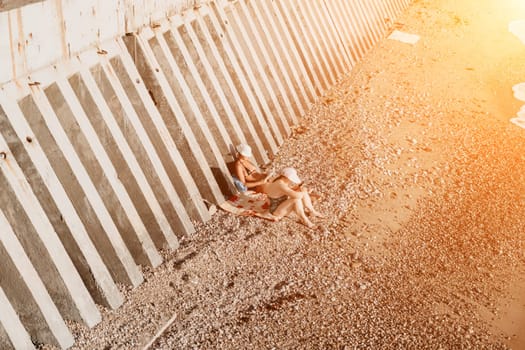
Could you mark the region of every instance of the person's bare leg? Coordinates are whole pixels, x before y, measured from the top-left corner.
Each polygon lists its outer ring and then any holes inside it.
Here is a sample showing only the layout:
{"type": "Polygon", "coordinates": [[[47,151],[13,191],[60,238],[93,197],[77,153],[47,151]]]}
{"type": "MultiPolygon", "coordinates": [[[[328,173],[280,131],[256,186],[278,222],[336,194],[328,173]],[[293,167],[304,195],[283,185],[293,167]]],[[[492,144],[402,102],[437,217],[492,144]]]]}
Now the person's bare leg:
{"type": "Polygon", "coordinates": [[[294,206],[294,203],[295,199],[287,199],[279,205],[272,215],[276,218],[277,218],[276,222],[277,221],[288,215],[292,210],[294,206]]]}
{"type": "Polygon", "coordinates": [[[299,199],[298,198],[295,202],[294,210],[299,217],[300,217],[302,221],[307,227],[312,228],[315,226],[307,217],[305,213],[303,204],[303,200],[299,199]]]}
{"type": "Polygon", "coordinates": [[[305,208],[309,211],[311,215],[315,217],[324,218],[324,215],[313,208],[313,206],[310,195],[309,194],[306,189],[303,189],[303,196],[302,201],[305,208]]]}
{"type": "Polygon", "coordinates": [[[312,229],[315,225],[307,218],[305,214],[303,205],[302,200],[298,198],[294,199],[290,198],[285,201],[274,211],[273,216],[277,218],[276,221],[290,214],[292,210],[298,215],[301,220],[303,224],[312,229]]]}

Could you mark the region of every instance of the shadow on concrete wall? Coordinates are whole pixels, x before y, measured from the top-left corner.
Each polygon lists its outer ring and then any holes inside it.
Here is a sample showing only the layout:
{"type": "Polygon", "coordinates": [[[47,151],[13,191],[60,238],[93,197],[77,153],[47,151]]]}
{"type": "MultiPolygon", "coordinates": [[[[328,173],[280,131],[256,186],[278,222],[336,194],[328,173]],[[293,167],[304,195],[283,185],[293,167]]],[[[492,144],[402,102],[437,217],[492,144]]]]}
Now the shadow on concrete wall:
{"type": "MultiPolygon", "coordinates": [[[[225,198],[230,198],[233,194],[232,189],[231,189],[233,185],[231,182],[231,176],[230,174],[226,174],[220,169],[216,167],[212,167],[210,168],[217,183],[221,191],[225,198]]],[[[231,169],[230,164],[227,164],[230,171],[231,173],[231,169]]]]}

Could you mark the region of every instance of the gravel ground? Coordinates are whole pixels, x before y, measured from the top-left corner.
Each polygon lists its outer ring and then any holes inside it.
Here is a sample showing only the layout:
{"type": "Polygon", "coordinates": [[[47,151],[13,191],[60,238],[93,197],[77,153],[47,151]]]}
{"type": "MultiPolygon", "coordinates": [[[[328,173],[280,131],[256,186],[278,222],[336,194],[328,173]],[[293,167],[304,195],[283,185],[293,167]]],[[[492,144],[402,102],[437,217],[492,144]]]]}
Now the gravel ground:
{"type": "Polygon", "coordinates": [[[165,253],[166,263],[153,271],[145,271],[146,282],[134,290],[126,290],[127,303],[115,311],[103,310],[104,322],[92,329],[71,325],[77,339],[75,349],[140,349],[172,318],[173,322],[153,345],[153,349],[525,349],[525,305],[525,221],[521,218],[525,211],[524,130],[508,122],[521,105],[512,98],[511,86],[525,79],[525,48],[505,30],[507,24],[516,14],[518,1],[505,6],[498,0],[459,1],[452,0],[416,1],[394,25],[401,30],[422,36],[416,46],[385,39],[357,66],[315,104],[273,161],[272,167],[294,166],[318,196],[315,205],[328,216],[313,231],[297,223],[296,217],[274,223],[254,218],[238,217],[219,211],[174,253],[165,253]]]}

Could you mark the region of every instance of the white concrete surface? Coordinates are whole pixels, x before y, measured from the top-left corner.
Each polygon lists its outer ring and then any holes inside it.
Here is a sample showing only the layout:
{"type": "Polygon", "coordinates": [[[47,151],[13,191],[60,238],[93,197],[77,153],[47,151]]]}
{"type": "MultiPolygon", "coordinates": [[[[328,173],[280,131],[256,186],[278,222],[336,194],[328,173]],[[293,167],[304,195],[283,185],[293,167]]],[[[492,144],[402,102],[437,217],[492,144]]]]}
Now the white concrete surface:
{"type": "Polygon", "coordinates": [[[3,332],[0,333],[0,348],[5,349],[34,349],[34,345],[31,341],[30,337],[19,318],[2,288],[0,287],[0,328],[3,328],[3,332]],[[1,334],[5,334],[5,338],[4,338],[1,334]]]}

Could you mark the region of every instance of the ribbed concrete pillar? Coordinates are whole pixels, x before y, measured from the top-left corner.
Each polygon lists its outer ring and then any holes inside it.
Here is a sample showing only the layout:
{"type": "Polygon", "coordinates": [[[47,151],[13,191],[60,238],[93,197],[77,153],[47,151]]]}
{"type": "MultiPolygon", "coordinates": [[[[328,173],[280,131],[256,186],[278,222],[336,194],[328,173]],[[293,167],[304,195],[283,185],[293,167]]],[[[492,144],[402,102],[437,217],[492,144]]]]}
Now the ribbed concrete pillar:
{"type": "Polygon", "coordinates": [[[160,264],[161,259],[152,242],[141,218],[122,182],[127,177],[131,176],[125,167],[117,171],[99,137],[104,138],[110,132],[106,129],[102,132],[105,122],[99,108],[103,102],[99,98],[96,102],[93,95],[94,87],[90,90],[82,76],[78,73],[66,80],[67,68],[58,67],[55,71],[32,77],[40,80],[43,86],[48,86],[42,90],[43,96],[35,89],[32,94],[39,97],[37,102],[42,106],[51,107],[52,111],[47,117],[56,118],[79,157],[85,165],[91,180],[95,183],[108,209],[136,263],[145,265],[156,266],[160,264]],[[82,101],[89,101],[83,107],[74,91],[77,87],[82,101]],[[83,110],[87,105],[90,109],[83,110]],[[101,135],[97,134],[97,128],[101,135]]]}
{"type": "Polygon", "coordinates": [[[318,17],[319,19],[320,30],[323,33],[321,37],[324,41],[327,55],[334,66],[336,78],[338,80],[353,68],[351,60],[348,53],[343,46],[337,31],[333,31],[337,28],[332,25],[332,18],[329,13],[328,13],[324,2],[313,1],[309,1],[310,10],[313,18],[318,17]]]}
{"type": "Polygon", "coordinates": [[[305,114],[308,104],[304,86],[300,84],[295,67],[291,62],[288,48],[284,45],[283,38],[283,34],[279,29],[278,24],[273,15],[269,12],[264,0],[259,2],[249,2],[247,7],[253,11],[252,15],[257,18],[260,24],[260,31],[267,50],[270,52],[272,60],[276,70],[275,74],[283,80],[282,84],[286,90],[286,94],[293,104],[292,121],[296,125],[299,117],[305,114]]]}
{"type": "Polygon", "coordinates": [[[402,11],[405,7],[404,5],[402,9],[400,6],[399,8],[400,2],[396,1],[387,1],[387,2],[379,0],[375,0],[383,9],[383,10],[387,15],[387,17],[383,18],[384,23],[385,21],[385,25],[388,29],[393,23],[393,19],[394,20],[398,13],[397,11],[402,11]]]}
{"type": "Polygon", "coordinates": [[[347,3],[343,0],[336,0],[333,2],[325,2],[325,5],[329,14],[333,20],[336,26],[340,28],[338,32],[340,38],[343,42],[343,44],[347,52],[349,52],[352,58],[352,62],[357,63],[366,51],[365,45],[360,35],[358,21],[354,17],[347,3]]]}
{"type": "MultiPolygon", "coordinates": [[[[143,144],[136,139],[132,124],[128,117],[132,113],[131,108],[125,110],[123,96],[120,90],[115,90],[115,77],[106,75],[96,53],[91,51],[83,54],[78,61],[73,59],[67,69],[60,73],[66,76],[71,76],[68,80],[79,102],[89,119],[94,131],[100,137],[100,145],[95,145],[100,152],[105,152],[109,159],[105,159],[105,164],[111,164],[124,187],[121,191],[125,195],[118,200],[131,201],[133,205],[127,210],[127,215],[140,217],[142,224],[138,219],[134,226],[145,250],[149,251],[147,260],[139,261],[144,264],[156,265],[160,263],[160,258],[153,245],[152,240],[157,248],[161,248],[165,246],[177,247],[177,239],[156,197],[153,189],[145,174],[146,167],[139,164],[139,156],[144,154],[142,147],[137,147],[133,150],[131,144],[143,144]]],[[[72,95],[69,103],[76,104],[72,95]]],[[[64,86],[64,91],[69,90],[69,86],[64,86]]]]}
{"type": "MultiPolygon", "coordinates": [[[[0,235],[0,258],[2,262],[0,266],[0,286],[24,327],[32,338],[60,347],[67,348],[73,344],[73,338],[40,277],[26,253],[27,249],[23,247],[14,231],[17,226],[10,223],[2,209],[0,209],[0,225],[2,229],[2,235],[0,235]]],[[[16,325],[16,320],[10,320],[4,323],[4,317],[9,318],[9,310],[2,314],[2,324],[5,330],[11,332],[16,325]]],[[[39,265],[43,264],[45,260],[40,260],[39,265]]]]}
{"type": "Polygon", "coordinates": [[[315,100],[317,96],[315,88],[312,81],[309,77],[306,67],[303,63],[302,52],[295,39],[295,27],[289,25],[287,14],[287,12],[283,13],[277,1],[273,0],[264,0],[259,3],[266,11],[268,17],[273,17],[275,23],[278,29],[276,35],[282,37],[283,45],[282,50],[285,56],[288,54],[287,58],[289,66],[293,74],[296,85],[304,87],[305,91],[303,94],[305,100],[304,105],[305,109],[309,107],[315,100]]]}
{"type": "Polygon", "coordinates": [[[30,82],[25,80],[23,85],[10,84],[3,89],[6,96],[6,105],[20,99],[17,107],[12,107],[13,111],[19,106],[23,116],[32,129],[32,134],[44,151],[50,162],[53,169],[67,193],[98,251],[115,280],[121,283],[135,285],[141,284],[142,276],[123,240],[97,189],[91,180],[83,164],[57,119],[52,109],[43,97],[41,93],[30,95],[31,91],[25,88],[30,82]]]}
{"type": "Polygon", "coordinates": [[[303,1],[298,1],[296,7],[298,13],[301,17],[301,22],[305,23],[305,28],[308,32],[312,46],[312,49],[316,58],[316,63],[325,82],[325,89],[327,89],[335,83],[336,79],[333,71],[333,67],[327,55],[328,51],[324,45],[324,38],[322,37],[322,33],[319,27],[319,21],[316,16],[313,18],[310,10],[309,2],[307,0],[303,1]]]}
{"type": "Polygon", "coordinates": [[[276,73],[259,31],[256,25],[256,19],[252,19],[244,4],[243,0],[231,5],[231,12],[230,21],[243,40],[247,49],[245,53],[249,58],[256,80],[262,83],[261,86],[265,100],[269,101],[270,113],[269,117],[275,120],[281,134],[284,138],[288,137],[291,132],[290,126],[293,122],[293,118],[286,119],[291,110],[286,111],[290,103],[282,97],[282,88],[278,82],[280,78],[276,73]]]}
{"type": "Polygon", "coordinates": [[[0,186],[2,190],[0,194],[0,207],[18,236],[25,250],[38,272],[58,307],[63,317],[85,323],[89,326],[93,326],[100,321],[100,314],[72,262],[67,254],[54,229],[38,201],[2,135],[0,139],[0,149],[4,150],[4,159],[0,159],[0,186]]]}
{"type": "Polygon", "coordinates": [[[294,89],[288,91],[286,82],[289,82],[288,72],[282,70],[283,64],[282,60],[277,56],[274,48],[278,45],[272,39],[271,35],[262,15],[254,2],[239,1],[240,7],[239,17],[244,19],[245,26],[249,27],[251,31],[257,39],[255,42],[259,49],[259,56],[262,63],[261,71],[267,76],[271,91],[274,91],[277,100],[286,118],[284,122],[288,124],[288,128],[298,123],[298,119],[303,113],[302,108],[295,104],[299,102],[292,99],[297,96],[294,89]],[[245,20],[248,18],[252,20],[245,20]]]}
{"type": "Polygon", "coordinates": [[[206,164],[202,170],[208,172],[212,175],[209,179],[222,192],[216,195],[217,203],[222,201],[225,195],[229,195],[233,189],[230,175],[225,162],[225,157],[231,144],[231,140],[225,131],[222,122],[213,118],[218,116],[203,114],[202,110],[205,106],[203,101],[196,101],[194,94],[200,95],[201,90],[193,84],[193,92],[188,82],[192,83],[195,78],[189,68],[185,59],[188,55],[184,45],[177,31],[172,31],[166,26],[158,26],[154,32],[148,28],[141,32],[141,36],[148,44],[162,68],[171,93],[177,102],[177,106],[180,111],[179,119],[191,129],[191,134],[196,140],[192,143],[193,147],[198,146],[204,157],[206,164]]]}
{"type": "Polygon", "coordinates": [[[288,9],[296,21],[301,36],[300,39],[307,51],[307,55],[312,72],[317,78],[320,84],[320,94],[324,93],[331,85],[327,72],[327,68],[323,61],[323,58],[320,52],[317,48],[317,34],[313,32],[310,23],[309,18],[305,17],[304,11],[305,11],[300,1],[291,0],[282,4],[288,7],[288,9]]]}
{"type": "Polygon", "coordinates": [[[224,112],[231,121],[233,132],[236,136],[235,140],[238,142],[243,142],[251,145],[256,159],[261,163],[268,163],[269,160],[267,152],[264,147],[258,132],[255,128],[253,123],[236,88],[229,70],[227,66],[231,66],[231,62],[226,63],[221,55],[221,51],[215,42],[218,36],[212,36],[213,29],[208,28],[204,20],[207,16],[206,9],[200,9],[199,13],[193,12],[187,14],[183,17],[185,28],[193,43],[199,55],[198,60],[202,60],[206,73],[214,88],[216,96],[220,101],[224,112]]]}
{"type": "Polygon", "coordinates": [[[390,26],[390,22],[389,17],[390,19],[390,13],[389,15],[386,8],[385,8],[383,3],[377,0],[373,0],[370,5],[375,10],[376,14],[376,25],[379,29],[381,38],[385,35],[390,26]]]}
{"type": "Polygon", "coordinates": [[[2,136],[6,141],[16,160],[23,170],[27,180],[42,206],[65,248],[91,294],[98,303],[111,308],[117,308],[122,302],[122,297],[115,284],[109,272],[92,241],[87,231],[45,155],[17,106],[5,100],[3,93],[0,97],[0,129],[2,136]]]}
{"type": "Polygon", "coordinates": [[[208,162],[218,165],[226,152],[232,144],[231,138],[218,114],[216,107],[212,104],[211,99],[198,73],[189,51],[182,37],[185,33],[182,21],[175,16],[172,20],[172,27],[168,26],[165,22],[154,30],[156,43],[163,51],[169,65],[169,69],[174,73],[167,77],[171,87],[179,101],[183,112],[202,146],[205,150],[205,154],[215,156],[215,158],[208,157],[208,162]]]}
{"type": "Polygon", "coordinates": [[[369,30],[373,38],[373,45],[381,39],[380,30],[376,21],[377,20],[376,15],[371,2],[363,2],[359,3],[361,12],[365,20],[365,23],[369,30]]]}
{"type": "Polygon", "coordinates": [[[367,43],[367,51],[373,47],[377,39],[374,34],[373,30],[368,21],[367,13],[363,9],[363,4],[360,2],[350,3],[346,2],[346,5],[350,6],[355,16],[359,18],[359,22],[361,25],[361,34],[367,43]]]}
{"type": "Polygon", "coordinates": [[[241,113],[251,119],[258,136],[268,155],[272,156],[277,153],[278,147],[276,142],[271,132],[269,124],[265,118],[256,96],[242,68],[242,63],[236,54],[236,42],[231,42],[223,26],[210,7],[203,7],[200,12],[204,13],[203,19],[217,48],[228,71],[228,75],[225,75],[228,81],[231,92],[241,113]]]}
{"type": "Polygon", "coordinates": [[[182,16],[176,16],[170,19],[168,26],[174,34],[175,43],[182,41],[183,45],[180,45],[183,56],[196,84],[198,89],[204,100],[204,104],[217,123],[227,135],[227,140],[232,143],[229,148],[240,143],[246,143],[247,140],[242,131],[239,123],[235,116],[231,106],[222,90],[223,89],[211,64],[207,54],[204,48],[206,44],[203,38],[199,39],[192,24],[196,25],[197,11],[188,11],[182,16]]]}
{"type": "MultiPolygon", "coordinates": [[[[210,217],[198,188],[183,159],[169,131],[151,97],[123,41],[119,38],[115,43],[106,43],[108,51],[114,50],[121,54],[110,59],[111,67],[121,83],[137,114],[145,131],[148,135],[160,159],[156,159],[154,151],[149,155],[155,166],[167,195],[176,214],[167,214],[169,219],[172,215],[179,216],[178,221],[181,221],[182,232],[190,234],[194,232],[194,226],[186,220],[182,212],[186,211],[190,218],[197,221],[207,221],[210,217]],[[158,164],[159,160],[163,164],[158,164]]],[[[172,218],[174,223],[178,219],[172,218]]],[[[152,151],[147,149],[148,153],[152,151]]],[[[137,127],[137,131],[141,128],[137,127]]]]}
{"type": "MultiPolygon", "coordinates": [[[[128,191],[145,219],[145,224],[157,248],[177,249],[178,241],[174,232],[191,233],[194,229],[186,212],[177,194],[171,185],[157,153],[124,89],[110,63],[110,57],[119,53],[119,49],[117,45],[110,47],[103,45],[110,53],[100,55],[92,51],[82,54],[79,61],[80,66],[91,67],[90,74],[85,70],[85,81],[89,81],[91,75],[96,82],[98,89],[106,101],[117,125],[113,125],[112,119],[109,114],[105,119],[112,130],[115,144],[122,148],[122,152],[129,165],[131,171],[135,177],[138,187],[128,182],[128,191]],[[133,199],[133,195],[138,196],[137,192],[143,193],[144,202],[140,196],[133,199]],[[170,196],[163,189],[167,187],[170,196]]],[[[116,168],[121,169],[120,163],[116,168]]]]}
{"type": "Polygon", "coordinates": [[[337,33],[331,30],[336,28],[332,26],[331,17],[326,13],[326,8],[323,2],[309,0],[305,2],[305,6],[308,10],[309,15],[312,19],[313,23],[317,23],[318,29],[317,29],[320,34],[320,40],[323,44],[324,49],[336,81],[347,72],[351,69],[351,64],[349,64],[349,59],[346,52],[343,47],[340,46],[340,42],[337,33]]]}
{"type": "Polygon", "coordinates": [[[29,335],[20,320],[17,314],[0,285],[0,349],[10,350],[11,349],[34,349],[34,346],[29,335]]]}
{"type": "Polygon", "coordinates": [[[192,41],[184,22],[180,16],[175,16],[167,23],[166,21],[154,30],[162,34],[178,68],[182,83],[182,88],[189,91],[185,98],[191,102],[187,104],[194,114],[197,110],[201,114],[196,114],[197,118],[206,120],[206,125],[213,138],[216,140],[217,152],[220,153],[220,157],[224,159],[233,145],[240,143],[240,137],[233,125],[231,120],[221,108],[222,104],[218,98],[213,99],[211,95],[214,95],[212,87],[208,83],[210,79],[207,74],[205,65],[208,65],[208,71],[210,71],[209,65],[205,58],[203,62],[199,58],[198,49],[192,41]]]}
{"type": "Polygon", "coordinates": [[[253,48],[242,27],[242,23],[237,23],[233,14],[234,9],[227,2],[219,1],[211,4],[213,14],[220,24],[232,47],[234,48],[236,56],[249,83],[252,91],[257,98],[257,102],[261,107],[263,117],[270,129],[276,144],[281,145],[284,141],[283,136],[277,124],[277,120],[274,117],[274,113],[270,107],[271,101],[267,100],[265,94],[265,90],[262,84],[264,82],[257,80],[253,67],[253,48]]]}
{"type": "Polygon", "coordinates": [[[336,0],[332,2],[325,2],[325,6],[329,15],[334,22],[334,24],[338,29],[338,36],[343,43],[346,51],[351,58],[352,64],[355,65],[358,60],[363,56],[366,51],[360,39],[357,27],[357,21],[352,16],[348,9],[347,4],[342,0],[336,0]]]}
{"type": "Polygon", "coordinates": [[[212,203],[221,203],[225,198],[214,176],[201,147],[192,129],[184,116],[179,103],[176,98],[167,79],[167,75],[172,74],[167,56],[156,40],[152,31],[148,29],[147,33],[142,32],[140,36],[125,36],[123,40],[140,74],[170,133],[177,147],[185,160],[186,165],[190,171],[203,197],[212,203]],[[148,41],[152,40],[152,47],[148,41]],[[157,51],[155,55],[153,48],[157,51]]]}
{"type": "Polygon", "coordinates": [[[291,33],[293,42],[297,49],[301,60],[299,64],[303,66],[307,75],[307,79],[314,85],[314,99],[321,95],[324,90],[322,83],[321,84],[322,79],[319,75],[316,68],[315,68],[311,49],[311,45],[308,35],[304,33],[303,26],[304,26],[300,21],[294,8],[294,4],[278,1],[274,1],[283,15],[286,25],[291,33]]]}

